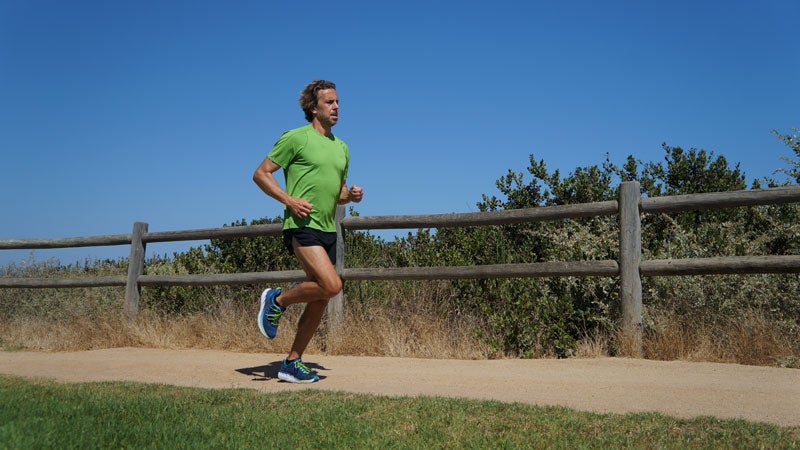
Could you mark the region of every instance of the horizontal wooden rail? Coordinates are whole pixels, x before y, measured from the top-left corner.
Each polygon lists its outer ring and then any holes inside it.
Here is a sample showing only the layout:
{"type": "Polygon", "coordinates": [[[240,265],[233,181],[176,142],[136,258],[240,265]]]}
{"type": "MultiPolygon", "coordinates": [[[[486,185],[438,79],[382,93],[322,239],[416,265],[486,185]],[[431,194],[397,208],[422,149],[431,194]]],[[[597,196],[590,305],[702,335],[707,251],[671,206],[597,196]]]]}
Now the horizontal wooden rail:
{"type": "Polygon", "coordinates": [[[465,266],[404,267],[400,268],[349,268],[344,270],[342,278],[346,280],[414,280],[459,279],[506,278],[576,276],[616,276],[619,271],[617,262],[613,260],[598,260],[596,261],[524,263],[520,264],[504,264],[465,266]]]}
{"type": "Polygon", "coordinates": [[[747,256],[675,259],[645,260],[640,263],[640,273],[645,276],[709,275],[724,274],[786,273],[795,273],[800,272],[800,255],[787,255],[785,256],[747,256]]]}
{"type": "Polygon", "coordinates": [[[617,201],[604,201],[592,203],[551,206],[521,209],[482,212],[423,215],[371,216],[359,216],[347,217],[342,220],[342,228],[357,230],[364,229],[394,229],[460,227],[515,224],[519,223],[595,216],[614,215],[618,210],[617,201]]]}
{"type": "MultiPolygon", "coordinates": [[[[475,279],[486,278],[548,277],[571,276],[581,277],[598,276],[617,276],[620,270],[616,260],[594,260],[596,261],[552,262],[466,266],[450,266],[383,268],[348,268],[343,271],[342,278],[349,281],[394,280],[475,279]]],[[[643,260],[640,265],[641,276],[667,276],[778,273],[800,273],[800,255],[781,256],[752,256],[643,260]]],[[[295,282],[307,280],[303,271],[288,271],[258,272],[226,274],[143,275],[138,278],[138,283],[143,286],[183,286],[242,285],[275,282],[295,282]]],[[[0,278],[0,288],[43,288],[125,286],[125,276],[105,276],[100,277],[46,278],[18,278],[6,277],[0,278]]]]}
{"type": "Polygon", "coordinates": [[[175,286],[198,285],[202,286],[207,285],[239,285],[256,284],[274,282],[297,282],[307,280],[305,273],[300,270],[293,270],[291,271],[253,272],[229,274],[201,274],[179,275],[143,275],[138,278],[138,283],[143,286],[175,286]]]}
{"type": "Polygon", "coordinates": [[[45,249],[100,246],[131,245],[131,234],[118,234],[116,235],[94,236],[65,238],[43,239],[14,239],[0,240],[0,250],[21,249],[45,249]]]}
{"type": "MultiPolygon", "coordinates": [[[[523,277],[590,276],[614,276],[618,274],[618,263],[612,259],[591,261],[563,262],[550,262],[461,266],[407,267],[399,268],[348,268],[343,270],[342,279],[350,281],[381,280],[425,280],[448,279],[511,278],[523,277]]],[[[296,282],[308,279],[302,270],[288,271],[258,272],[227,274],[142,275],[137,278],[139,286],[176,286],[237,285],[256,284],[274,282],[296,282]]],[[[125,277],[70,278],[55,279],[47,278],[0,278],[0,287],[26,287],[31,288],[66,287],[120,286],[125,285],[125,277]],[[94,285],[91,280],[100,280],[94,285]]]]}
{"type": "Polygon", "coordinates": [[[160,242],[185,241],[215,239],[227,239],[247,237],[254,237],[270,235],[277,235],[282,233],[282,223],[268,224],[244,226],[237,226],[189,230],[161,232],[149,232],[144,234],[142,240],[146,243],[160,242]]]}
{"type": "Polygon", "coordinates": [[[82,277],[60,278],[44,278],[22,277],[0,277],[0,288],[66,288],[89,287],[126,286],[126,276],[101,276],[99,277],[82,277]]]}
{"type": "Polygon", "coordinates": [[[645,198],[640,199],[640,211],[648,213],[673,212],[750,206],[793,203],[800,202],[800,185],[787,187],[740,191],[705,193],[645,198]]]}
{"type": "MultiPolygon", "coordinates": [[[[282,231],[282,223],[268,224],[200,229],[160,232],[151,232],[143,234],[142,241],[146,243],[219,239],[226,239],[272,235],[279,235],[282,231]]],[[[100,246],[131,245],[131,234],[118,234],[116,235],[108,235],[44,239],[14,239],[0,240],[0,250],[23,249],[46,249],[100,246]]]]}

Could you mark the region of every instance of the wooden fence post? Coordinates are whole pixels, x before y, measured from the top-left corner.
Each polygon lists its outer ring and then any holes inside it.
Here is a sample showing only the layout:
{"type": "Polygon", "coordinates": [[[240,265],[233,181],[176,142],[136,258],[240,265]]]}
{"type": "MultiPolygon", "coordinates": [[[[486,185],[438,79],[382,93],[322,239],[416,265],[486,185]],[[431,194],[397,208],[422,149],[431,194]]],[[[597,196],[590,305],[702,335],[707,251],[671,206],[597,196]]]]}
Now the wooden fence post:
{"type": "MultiPolygon", "coordinates": [[[[342,220],[345,215],[345,207],[339,204],[336,209],[335,217],[337,237],[336,250],[337,257],[335,266],[337,273],[341,276],[344,269],[345,252],[344,245],[344,231],[341,225],[342,220]]],[[[337,295],[330,299],[326,309],[326,313],[330,324],[335,327],[339,326],[344,323],[344,299],[342,290],[337,295]]]]}
{"type": "Polygon", "coordinates": [[[620,184],[619,214],[620,230],[620,258],[619,262],[620,280],[620,292],[622,323],[625,334],[631,338],[633,356],[641,357],[642,351],[642,288],[640,272],[641,252],[641,220],[639,207],[641,198],[640,185],[637,181],[627,181],[620,184]]]}
{"type": "Polygon", "coordinates": [[[148,224],[143,222],[134,222],[133,231],[131,237],[131,247],[127,277],[125,295],[125,312],[128,318],[135,318],[138,313],[139,302],[141,290],[138,284],[138,278],[143,274],[146,244],[142,240],[144,234],[146,234],[148,229],[148,224]]]}

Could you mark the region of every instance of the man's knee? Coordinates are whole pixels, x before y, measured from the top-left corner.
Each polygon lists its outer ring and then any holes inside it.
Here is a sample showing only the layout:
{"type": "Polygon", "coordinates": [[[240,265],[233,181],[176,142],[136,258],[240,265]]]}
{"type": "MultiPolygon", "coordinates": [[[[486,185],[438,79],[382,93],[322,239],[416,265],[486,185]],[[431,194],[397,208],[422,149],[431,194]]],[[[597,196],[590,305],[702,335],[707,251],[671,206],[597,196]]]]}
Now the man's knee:
{"type": "Polygon", "coordinates": [[[342,289],[342,282],[340,278],[336,277],[329,280],[323,283],[320,283],[320,287],[323,289],[326,299],[336,296],[342,289]]]}

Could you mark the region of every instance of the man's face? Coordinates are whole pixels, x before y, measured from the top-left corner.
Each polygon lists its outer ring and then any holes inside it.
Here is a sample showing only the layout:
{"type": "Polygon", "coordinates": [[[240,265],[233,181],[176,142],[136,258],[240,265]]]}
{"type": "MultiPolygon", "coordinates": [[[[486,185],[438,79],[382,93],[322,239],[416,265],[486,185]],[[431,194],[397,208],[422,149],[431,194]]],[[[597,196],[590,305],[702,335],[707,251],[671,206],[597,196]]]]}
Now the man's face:
{"type": "Polygon", "coordinates": [[[334,126],[338,121],[338,116],[339,100],[335,89],[326,89],[318,91],[318,103],[314,110],[312,111],[319,122],[324,125],[334,126]]]}

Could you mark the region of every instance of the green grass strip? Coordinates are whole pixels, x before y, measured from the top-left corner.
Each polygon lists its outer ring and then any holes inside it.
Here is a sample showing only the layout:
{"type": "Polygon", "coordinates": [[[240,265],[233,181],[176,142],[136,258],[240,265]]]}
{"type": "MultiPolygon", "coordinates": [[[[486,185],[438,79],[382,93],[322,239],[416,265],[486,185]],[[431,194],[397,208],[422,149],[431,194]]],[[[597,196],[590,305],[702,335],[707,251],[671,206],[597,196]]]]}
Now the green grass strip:
{"type": "Polygon", "coordinates": [[[210,390],[135,383],[97,383],[63,384],[0,376],[0,448],[170,448],[349,448],[771,448],[800,448],[800,427],[782,427],[739,420],[719,420],[714,418],[678,419],[658,414],[594,414],[557,407],[542,407],[486,401],[422,397],[387,397],[309,390],[267,394],[245,389],[210,390]]]}

